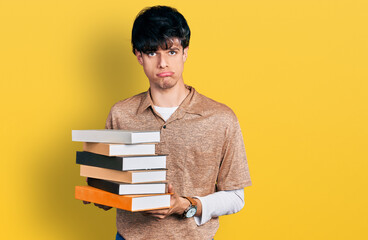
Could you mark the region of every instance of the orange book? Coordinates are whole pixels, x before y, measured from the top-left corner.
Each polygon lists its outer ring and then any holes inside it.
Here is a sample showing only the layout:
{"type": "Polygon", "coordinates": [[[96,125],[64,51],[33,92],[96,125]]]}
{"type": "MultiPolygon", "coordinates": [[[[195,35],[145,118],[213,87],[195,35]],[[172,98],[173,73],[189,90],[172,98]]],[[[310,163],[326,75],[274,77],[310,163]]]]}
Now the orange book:
{"type": "Polygon", "coordinates": [[[80,200],[87,201],[108,206],[117,208],[133,212],[149,210],[157,209],[170,208],[170,200],[171,194],[160,194],[138,195],[118,195],[89,186],[75,186],[75,198],[80,200]]]}

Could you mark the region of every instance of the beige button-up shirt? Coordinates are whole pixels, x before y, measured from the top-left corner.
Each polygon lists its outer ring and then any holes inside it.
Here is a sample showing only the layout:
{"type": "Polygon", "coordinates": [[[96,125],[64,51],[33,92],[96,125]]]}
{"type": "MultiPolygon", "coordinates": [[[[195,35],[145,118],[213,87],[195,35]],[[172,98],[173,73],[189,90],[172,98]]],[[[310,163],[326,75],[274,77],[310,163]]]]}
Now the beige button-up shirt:
{"type": "MultiPolygon", "coordinates": [[[[250,177],[245,152],[244,143],[238,120],[232,110],[223,104],[219,103],[200,94],[191,87],[187,88],[191,91],[178,108],[166,122],[160,116],[154,109],[149,91],[137,95],[117,103],[112,108],[106,122],[106,129],[161,130],[161,141],[156,146],[156,154],[167,154],[167,179],[173,186],[176,192],[181,196],[205,196],[216,191],[240,189],[251,185],[250,177]]],[[[212,239],[219,226],[218,218],[213,219],[201,226],[197,226],[193,218],[186,219],[173,215],[159,221],[139,213],[133,213],[117,209],[117,231],[126,239],[192,239],[212,239]]]]}

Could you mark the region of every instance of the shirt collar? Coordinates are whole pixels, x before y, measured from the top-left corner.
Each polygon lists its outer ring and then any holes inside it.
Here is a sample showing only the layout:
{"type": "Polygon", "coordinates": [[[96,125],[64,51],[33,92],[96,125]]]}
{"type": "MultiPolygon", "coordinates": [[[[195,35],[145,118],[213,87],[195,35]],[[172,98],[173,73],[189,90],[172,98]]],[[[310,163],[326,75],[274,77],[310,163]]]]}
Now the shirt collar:
{"type": "MultiPolygon", "coordinates": [[[[189,88],[190,92],[189,93],[180,105],[178,109],[179,110],[188,113],[194,114],[203,115],[203,109],[200,103],[200,95],[193,87],[185,85],[188,90],[189,88]]],[[[153,109],[153,104],[150,92],[150,88],[143,96],[139,107],[138,108],[137,113],[140,114],[142,113],[150,107],[153,109]]]]}

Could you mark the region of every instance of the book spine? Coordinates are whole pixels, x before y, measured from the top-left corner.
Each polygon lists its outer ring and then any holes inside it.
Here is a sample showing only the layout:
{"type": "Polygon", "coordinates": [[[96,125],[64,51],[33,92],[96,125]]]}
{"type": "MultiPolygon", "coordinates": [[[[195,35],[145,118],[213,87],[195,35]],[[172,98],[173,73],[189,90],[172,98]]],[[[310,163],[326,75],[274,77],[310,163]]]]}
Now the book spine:
{"type": "Polygon", "coordinates": [[[122,196],[111,193],[101,190],[88,186],[76,186],[75,189],[75,198],[80,200],[87,201],[91,202],[121,209],[129,211],[132,211],[132,198],[130,197],[122,196]]]}
{"type": "Polygon", "coordinates": [[[98,167],[109,169],[120,170],[122,170],[122,166],[123,158],[119,157],[111,157],[98,154],[96,154],[88,152],[83,152],[77,151],[76,156],[76,163],[79,164],[98,167]]]}
{"type": "Polygon", "coordinates": [[[86,177],[90,177],[95,178],[107,180],[114,181],[129,183],[133,183],[133,181],[132,172],[126,171],[122,171],[97,167],[84,165],[80,165],[80,176],[86,177]]]}
{"type": "Polygon", "coordinates": [[[102,190],[110,192],[115,194],[119,194],[119,184],[113,182],[100,179],[92,178],[88,178],[87,181],[88,185],[102,190]]]}
{"type": "Polygon", "coordinates": [[[99,143],[90,143],[84,142],[83,145],[83,151],[85,151],[90,152],[107,156],[111,156],[111,151],[110,146],[109,144],[99,143]]]}

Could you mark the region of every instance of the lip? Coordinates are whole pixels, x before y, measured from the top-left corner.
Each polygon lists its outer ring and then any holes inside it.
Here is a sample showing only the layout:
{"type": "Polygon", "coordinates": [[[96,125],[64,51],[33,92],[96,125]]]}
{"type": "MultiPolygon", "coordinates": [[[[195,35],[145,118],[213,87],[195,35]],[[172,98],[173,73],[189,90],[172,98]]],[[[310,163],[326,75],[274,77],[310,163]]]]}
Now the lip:
{"type": "Polygon", "coordinates": [[[158,77],[168,77],[173,75],[175,73],[173,72],[164,72],[156,74],[158,77]]]}

